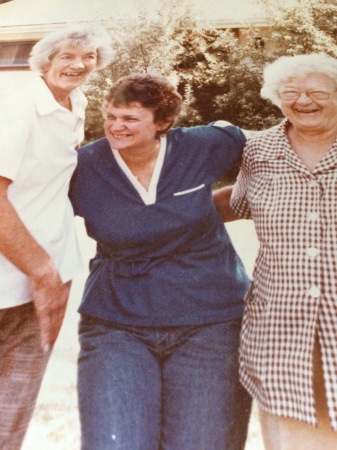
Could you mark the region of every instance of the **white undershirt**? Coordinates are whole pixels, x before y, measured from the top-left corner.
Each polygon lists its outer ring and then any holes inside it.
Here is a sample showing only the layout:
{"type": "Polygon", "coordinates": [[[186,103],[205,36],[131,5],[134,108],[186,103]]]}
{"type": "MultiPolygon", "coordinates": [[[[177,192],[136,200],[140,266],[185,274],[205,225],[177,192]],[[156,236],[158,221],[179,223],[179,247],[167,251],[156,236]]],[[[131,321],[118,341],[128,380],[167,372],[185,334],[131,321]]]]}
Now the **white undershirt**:
{"type": "Polygon", "coordinates": [[[121,156],[118,150],[112,148],[112,152],[115,158],[118,165],[128,178],[141,197],[145,205],[150,205],[156,203],[157,186],[158,182],[161,172],[165,156],[166,151],[167,139],[165,135],[160,138],[160,148],[151,179],[148,190],[147,191],[144,187],[133,174],[121,156]]]}

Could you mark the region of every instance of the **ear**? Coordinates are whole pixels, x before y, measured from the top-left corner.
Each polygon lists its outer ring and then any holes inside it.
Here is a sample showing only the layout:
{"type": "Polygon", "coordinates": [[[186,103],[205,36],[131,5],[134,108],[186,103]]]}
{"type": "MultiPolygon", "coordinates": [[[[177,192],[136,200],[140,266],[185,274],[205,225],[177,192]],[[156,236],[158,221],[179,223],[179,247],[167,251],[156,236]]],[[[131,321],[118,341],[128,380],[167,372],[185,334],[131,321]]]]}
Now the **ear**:
{"type": "Polygon", "coordinates": [[[168,131],[172,126],[173,125],[173,121],[162,121],[157,123],[158,129],[157,128],[158,133],[164,133],[168,131]]]}
{"type": "Polygon", "coordinates": [[[47,73],[50,68],[51,64],[52,63],[48,62],[42,67],[42,73],[43,75],[47,73]]]}

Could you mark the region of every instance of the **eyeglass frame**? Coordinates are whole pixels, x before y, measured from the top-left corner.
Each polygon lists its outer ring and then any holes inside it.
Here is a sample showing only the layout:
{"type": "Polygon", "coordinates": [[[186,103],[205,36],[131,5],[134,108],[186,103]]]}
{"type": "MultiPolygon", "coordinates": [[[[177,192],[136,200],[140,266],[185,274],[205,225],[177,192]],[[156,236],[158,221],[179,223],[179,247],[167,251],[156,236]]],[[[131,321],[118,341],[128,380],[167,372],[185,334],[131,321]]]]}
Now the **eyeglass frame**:
{"type": "Polygon", "coordinates": [[[310,99],[313,100],[327,100],[331,95],[332,94],[337,91],[337,89],[333,90],[335,91],[329,92],[322,91],[316,90],[301,91],[291,90],[281,92],[279,91],[278,90],[277,94],[280,99],[284,101],[291,101],[298,100],[303,93],[310,99]],[[290,98],[286,98],[282,97],[286,92],[294,93],[294,96],[290,98]],[[316,97],[312,95],[316,93],[323,94],[325,94],[323,96],[319,96],[319,98],[316,97]]]}

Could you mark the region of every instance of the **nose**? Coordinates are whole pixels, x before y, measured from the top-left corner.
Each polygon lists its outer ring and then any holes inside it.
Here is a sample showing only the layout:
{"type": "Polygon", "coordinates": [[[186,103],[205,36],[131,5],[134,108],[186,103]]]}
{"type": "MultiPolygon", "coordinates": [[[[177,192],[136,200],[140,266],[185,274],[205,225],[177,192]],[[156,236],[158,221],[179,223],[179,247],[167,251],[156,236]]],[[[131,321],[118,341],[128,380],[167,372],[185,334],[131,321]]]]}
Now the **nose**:
{"type": "Polygon", "coordinates": [[[111,120],[111,118],[109,122],[110,130],[114,131],[118,131],[124,129],[124,122],[118,119],[111,120]]]}
{"type": "Polygon", "coordinates": [[[304,92],[301,92],[297,100],[297,102],[306,103],[310,103],[312,101],[310,97],[304,92]]]}
{"type": "Polygon", "coordinates": [[[85,68],[85,65],[81,59],[76,59],[78,60],[74,60],[72,64],[73,67],[76,68],[81,68],[79,69],[85,68]]]}

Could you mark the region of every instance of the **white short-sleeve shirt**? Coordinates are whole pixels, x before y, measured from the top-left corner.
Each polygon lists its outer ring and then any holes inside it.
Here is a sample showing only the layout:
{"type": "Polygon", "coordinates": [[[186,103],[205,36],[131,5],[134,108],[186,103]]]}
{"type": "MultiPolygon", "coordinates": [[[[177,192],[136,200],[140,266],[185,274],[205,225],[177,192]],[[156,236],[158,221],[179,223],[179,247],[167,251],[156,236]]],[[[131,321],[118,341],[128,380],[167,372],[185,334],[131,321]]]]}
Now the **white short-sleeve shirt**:
{"type": "MultiPolygon", "coordinates": [[[[83,267],[74,227],[73,212],[68,196],[69,182],[77,162],[76,146],[82,141],[84,134],[84,115],[87,102],[83,93],[78,88],[71,93],[72,111],[67,110],[57,103],[49,89],[41,78],[39,76],[28,85],[26,90],[5,100],[1,105],[4,114],[0,123],[0,175],[13,180],[8,192],[8,197],[28,230],[53,259],[64,282],[73,278],[83,267]]],[[[31,301],[30,279],[0,254],[0,308],[7,308],[31,301]]]]}

